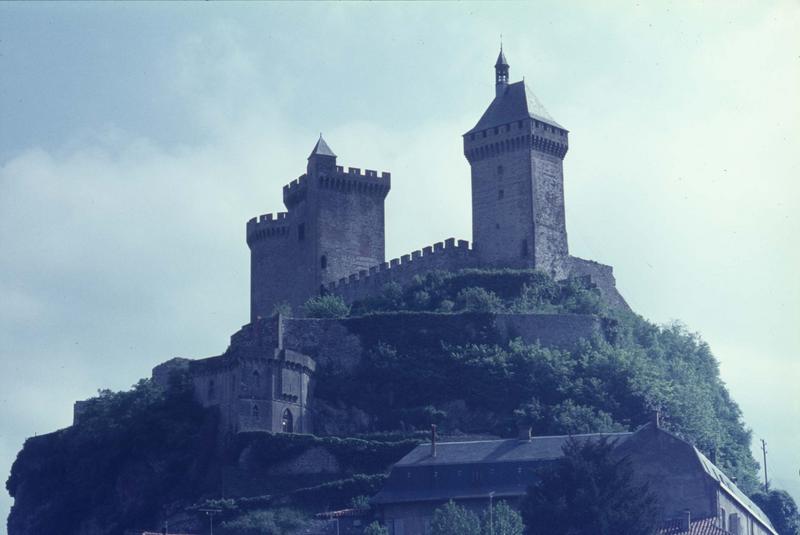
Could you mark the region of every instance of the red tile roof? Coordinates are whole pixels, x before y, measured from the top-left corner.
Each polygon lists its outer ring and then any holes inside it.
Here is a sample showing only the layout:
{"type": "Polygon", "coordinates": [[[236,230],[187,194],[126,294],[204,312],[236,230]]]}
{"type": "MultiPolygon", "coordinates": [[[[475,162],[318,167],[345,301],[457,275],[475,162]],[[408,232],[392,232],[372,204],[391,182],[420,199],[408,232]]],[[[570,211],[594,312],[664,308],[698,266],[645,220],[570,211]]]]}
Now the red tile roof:
{"type": "Polygon", "coordinates": [[[731,533],[719,527],[717,523],[717,518],[713,517],[708,518],[693,520],[688,533],[683,527],[683,520],[679,519],[671,520],[664,523],[658,533],[660,535],[731,535],[731,533]]]}

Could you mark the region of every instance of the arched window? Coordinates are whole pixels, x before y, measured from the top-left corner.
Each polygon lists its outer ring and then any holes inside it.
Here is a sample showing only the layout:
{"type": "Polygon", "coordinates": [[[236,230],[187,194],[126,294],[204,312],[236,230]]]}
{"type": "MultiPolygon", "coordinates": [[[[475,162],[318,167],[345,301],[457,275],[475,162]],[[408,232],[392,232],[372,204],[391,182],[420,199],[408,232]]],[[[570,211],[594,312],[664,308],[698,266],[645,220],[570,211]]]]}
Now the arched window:
{"type": "Polygon", "coordinates": [[[320,259],[320,263],[321,269],[326,269],[327,267],[327,259],[326,255],[322,255],[320,259]]]}
{"type": "Polygon", "coordinates": [[[282,432],[287,433],[293,433],[293,417],[291,411],[288,409],[286,409],[283,414],[281,424],[282,432]]]}
{"type": "Polygon", "coordinates": [[[251,414],[254,420],[258,420],[260,417],[260,413],[258,405],[253,404],[251,411],[251,414]]]}
{"type": "Polygon", "coordinates": [[[258,370],[254,370],[252,374],[252,383],[254,388],[256,389],[260,388],[260,374],[258,370]]]}
{"type": "Polygon", "coordinates": [[[215,384],[214,379],[210,379],[208,383],[208,398],[210,399],[214,399],[215,397],[215,384]]]}

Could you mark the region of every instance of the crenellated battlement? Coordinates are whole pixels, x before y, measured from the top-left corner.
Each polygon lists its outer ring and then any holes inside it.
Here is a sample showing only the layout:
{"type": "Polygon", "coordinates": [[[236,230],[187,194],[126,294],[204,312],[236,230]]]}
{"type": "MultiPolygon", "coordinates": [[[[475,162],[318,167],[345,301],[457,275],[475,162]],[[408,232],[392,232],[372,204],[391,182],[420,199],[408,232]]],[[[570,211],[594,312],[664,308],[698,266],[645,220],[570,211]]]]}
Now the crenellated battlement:
{"type": "Polygon", "coordinates": [[[288,212],[280,212],[273,214],[265,214],[252,218],[247,222],[246,229],[247,242],[250,246],[253,242],[269,238],[282,237],[288,236],[290,229],[288,212]]]}
{"type": "Polygon", "coordinates": [[[391,186],[391,172],[380,172],[368,169],[362,171],[362,168],[336,166],[334,173],[327,173],[313,178],[305,174],[284,186],[283,191],[284,204],[288,207],[292,207],[306,198],[309,186],[313,183],[316,187],[351,193],[386,196],[391,186]]]}
{"type": "Polygon", "coordinates": [[[397,282],[401,284],[408,284],[417,275],[436,270],[454,270],[477,267],[477,258],[468,241],[451,238],[442,241],[413,252],[358,272],[327,285],[327,291],[342,296],[348,303],[372,295],[376,295],[384,284],[391,282],[397,282]]]}

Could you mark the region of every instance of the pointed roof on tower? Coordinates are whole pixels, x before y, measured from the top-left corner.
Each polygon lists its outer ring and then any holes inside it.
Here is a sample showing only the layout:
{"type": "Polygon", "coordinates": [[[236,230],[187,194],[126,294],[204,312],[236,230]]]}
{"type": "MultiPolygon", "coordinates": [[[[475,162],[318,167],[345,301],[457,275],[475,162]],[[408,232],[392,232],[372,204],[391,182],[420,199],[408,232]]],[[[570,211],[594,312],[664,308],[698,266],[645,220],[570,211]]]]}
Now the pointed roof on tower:
{"type": "Polygon", "coordinates": [[[553,119],[532,91],[523,80],[508,85],[503,92],[494,99],[476,125],[468,133],[474,132],[514,122],[523,119],[532,118],[562,129],[561,125],[553,119]]]}
{"type": "Polygon", "coordinates": [[[509,65],[507,61],[503,51],[502,44],[500,50],[495,67],[498,67],[503,66],[508,67],[509,65]]]}
{"type": "Polygon", "coordinates": [[[336,155],[331,149],[325,141],[320,132],[320,136],[309,157],[310,158],[316,155],[323,156],[336,157],[336,155]]]}

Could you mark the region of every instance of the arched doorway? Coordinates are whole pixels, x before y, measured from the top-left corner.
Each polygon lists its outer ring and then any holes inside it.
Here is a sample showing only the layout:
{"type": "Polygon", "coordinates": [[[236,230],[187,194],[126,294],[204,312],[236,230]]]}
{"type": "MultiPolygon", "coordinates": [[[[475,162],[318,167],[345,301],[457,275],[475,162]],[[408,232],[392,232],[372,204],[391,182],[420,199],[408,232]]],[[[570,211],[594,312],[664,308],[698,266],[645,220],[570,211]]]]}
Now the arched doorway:
{"type": "Polygon", "coordinates": [[[286,409],[283,414],[281,424],[282,428],[282,432],[287,433],[293,433],[293,416],[290,410],[286,409]]]}

